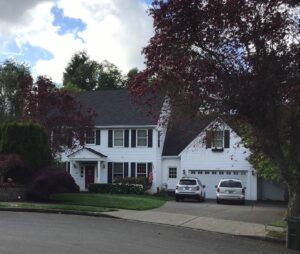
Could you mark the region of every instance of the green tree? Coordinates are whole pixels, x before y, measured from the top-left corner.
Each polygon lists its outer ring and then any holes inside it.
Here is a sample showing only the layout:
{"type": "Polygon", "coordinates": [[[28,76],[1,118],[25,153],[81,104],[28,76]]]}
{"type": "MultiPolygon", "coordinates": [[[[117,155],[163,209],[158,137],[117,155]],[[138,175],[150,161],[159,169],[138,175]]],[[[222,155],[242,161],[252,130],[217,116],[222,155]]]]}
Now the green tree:
{"type": "Polygon", "coordinates": [[[120,70],[117,66],[113,64],[106,60],[100,63],[94,60],[91,60],[86,51],[79,51],[73,55],[70,61],[65,69],[63,76],[63,89],[69,91],[76,92],[82,90],[90,91],[92,90],[113,89],[122,88],[124,85],[124,79],[120,70]]]}
{"type": "Polygon", "coordinates": [[[86,51],[79,51],[73,55],[65,70],[63,74],[63,86],[67,88],[70,87],[76,87],[83,90],[96,90],[98,81],[100,66],[96,61],[90,59],[86,51]]]}
{"type": "Polygon", "coordinates": [[[101,66],[99,74],[97,91],[98,90],[109,89],[116,89],[124,87],[124,79],[121,72],[117,66],[113,64],[106,60],[102,62],[101,62],[100,66],[101,66]]]}
{"type": "Polygon", "coordinates": [[[23,63],[19,63],[14,60],[9,59],[9,60],[4,61],[4,63],[0,65],[0,121],[15,119],[19,119],[21,117],[22,109],[22,98],[21,85],[22,81],[31,76],[30,72],[29,67],[23,63]]]}

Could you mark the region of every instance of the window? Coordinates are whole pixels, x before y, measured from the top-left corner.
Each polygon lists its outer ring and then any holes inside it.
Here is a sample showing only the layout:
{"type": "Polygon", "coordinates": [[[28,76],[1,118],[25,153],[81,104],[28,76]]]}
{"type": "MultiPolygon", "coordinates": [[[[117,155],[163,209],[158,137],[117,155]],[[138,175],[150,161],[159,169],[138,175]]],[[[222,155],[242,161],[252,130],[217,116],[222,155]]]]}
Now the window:
{"type": "Polygon", "coordinates": [[[225,173],[223,171],[219,171],[219,175],[223,175],[225,173]]]}
{"type": "Polygon", "coordinates": [[[188,179],[181,179],[179,182],[180,185],[196,185],[197,183],[197,181],[196,180],[188,179]]]}
{"type": "Polygon", "coordinates": [[[209,171],[205,171],[205,174],[210,174],[210,172],[209,171]]]}
{"type": "Polygon", "coordinates": [[[113,138],[114,136],[113,142],[115,143],[113,143],[115,147],[123,147],[124,145],[124,130],[114,130],[113,135],[114,133],[113,138]]]}
{"type": "Polygon", "coordinates": [[[246,172],[243,171],[239,173],[242,175],[246,175],[246,172]]]}
{"type": "Polygon", "coordinates": [[[86,144],[95,144],[95,131],[87,131],[85,137],[86,140],[86,144]]]}
{"type": "Polygon", "coordinates": [[[238,175],[238,172],[234,172],[234,175],[238,175]]]}
{"type": "Polygon", "coordinates": [[[136,175],[138,177],[147,177],[147,170],[146,163],[137,163],[136,172],[137,170],[136,175]]]}
{"type": "MultiPolygon", "coordinates": [[[[177,178],[177,168],[173,167],[169,168],[169,178],[177,178]]],[[[192,172],[194,172],[193,170],[192,172]]]]}
{"type": "Polygon", "coordinates": [[[241,182],[238,181],[228,180],[227,181],[223,181],[220,183],[220,187],[225,187],[229,188],[227,187],[236,188],[242,188],[242,186],[241,182]]]}
{"type": "Polygon", "coordinates": [[[223,131],[213,131],[212,134],[212,147],[215,148],[223,148],[223,142],[224,138],[223,135],[223,131]]]}
{"type": "Polygon", "coordinates": [[[212,171],[212,173],[214,176],[217,172],[216,171],[212,171]]]}
{"type": "Polygon", "coordinates": [[[227,175],[231,175],[231,172],[229,171],[226,172],[227,175]]]}
{"type": "Polygon", "coordinates": [[[113,163],[113,178],[119,177],[123,177],[124,176],[123,171],[123,163],[113,163]]]}
{"type": "Polygon", "coordinates": [[[147,130],[137,130],[137,146],[138,146],[142,147],[147,146],[147,130]]]}

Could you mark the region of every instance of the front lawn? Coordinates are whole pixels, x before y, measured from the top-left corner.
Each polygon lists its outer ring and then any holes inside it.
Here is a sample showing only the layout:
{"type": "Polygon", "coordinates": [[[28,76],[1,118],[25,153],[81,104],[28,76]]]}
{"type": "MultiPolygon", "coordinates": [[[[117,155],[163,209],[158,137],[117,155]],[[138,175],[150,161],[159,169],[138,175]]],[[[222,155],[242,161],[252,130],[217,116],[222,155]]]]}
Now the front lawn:
{"type": "Polygon", "coordinates": [[[60,194],[52,195],[51,198],[52,201],[58,203],[72,205],[88,206],[99,207],[114,208],[136,210],[144,210],[156,208],[162,206],[166,202],[165,198],[148,195],[137,195],[115,194],[104,194],[96,193],[98,194],[90,193],[77,193],[75,194],[60,194]]]}

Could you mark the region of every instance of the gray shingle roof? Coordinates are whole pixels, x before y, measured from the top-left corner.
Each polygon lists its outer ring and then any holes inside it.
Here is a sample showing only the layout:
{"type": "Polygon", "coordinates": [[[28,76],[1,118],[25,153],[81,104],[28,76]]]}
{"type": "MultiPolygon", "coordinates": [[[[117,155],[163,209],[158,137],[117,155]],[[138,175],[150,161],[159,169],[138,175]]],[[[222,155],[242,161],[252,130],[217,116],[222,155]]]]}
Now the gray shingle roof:
{"type": "Polygon", "coordinates": [[[154,119],[155,117],[147,113],[146,108],[141,105],[134,102],[132,97],[127,89],[120,89],[116,90],[112,90],[90,91],[80,92],[75,94],[75,97],[78,98],[81,103],[84,107],[88,107],[94,109],[97,114],[95,121],[95,126],[108,126],[119,125],[123,126],[134,125],[156,125],[157,121],[154,119]]]}
{"type": "Polygon", "coordinates": [[[202,117],[198,119],[197,118],[176,120],[172,119],[171,120],[168,127],[166,136],[162,156],[175,156],[179,155],[182,150],[192,141],[196,138],[196,136],[202,132],[207,125],[217,118],[214,116],[208,116],[206,117],[202,117]]]}

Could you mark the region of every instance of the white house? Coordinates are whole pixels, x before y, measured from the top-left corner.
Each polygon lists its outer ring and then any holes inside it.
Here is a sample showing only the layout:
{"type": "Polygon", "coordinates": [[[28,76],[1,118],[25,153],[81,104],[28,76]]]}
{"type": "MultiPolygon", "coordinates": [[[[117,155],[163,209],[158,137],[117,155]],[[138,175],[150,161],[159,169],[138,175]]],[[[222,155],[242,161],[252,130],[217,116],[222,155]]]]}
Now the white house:
{"type": "MultiPolygon", "coordinates": [[[[221,178],[240,178],[246,187],[246,200],[257,200],[258,196],[264,198],[264,193],[258,193],[258,178],[255,170],[247,160],[250,151],[244,147],[238,134],[225,122],[221,119],[206,119],[200,122],[185,123],[186,129],[170,123],[168,128],[161,124],[161,120],[156,120],[151,116],[143,111],[141,107],[133,102],[127,90],[107,90],[101,91],[80,92],[77,97],[83,105],[94,108],[97,114],[94,130],[86,133],[86,146],[72,153],[64,153],[61,160],[67,162],[68,170],[82,190],[86,190],[91,183],[112,183],[115,177],[126,177],[153,176],[152,192],[162,188],[174,190],[177,182],[184,174],[198,177],[206,187],[206,198],[215,198],[215,186],[221,178]]],[[[276,191],[275,199],[284,199],[284,192],[281,187],[275,190],[271,185],[267,189],[273,196],[276,191]]],[[[167,110],[162,110],[161,115],[165,114],[167,110]]]]}

